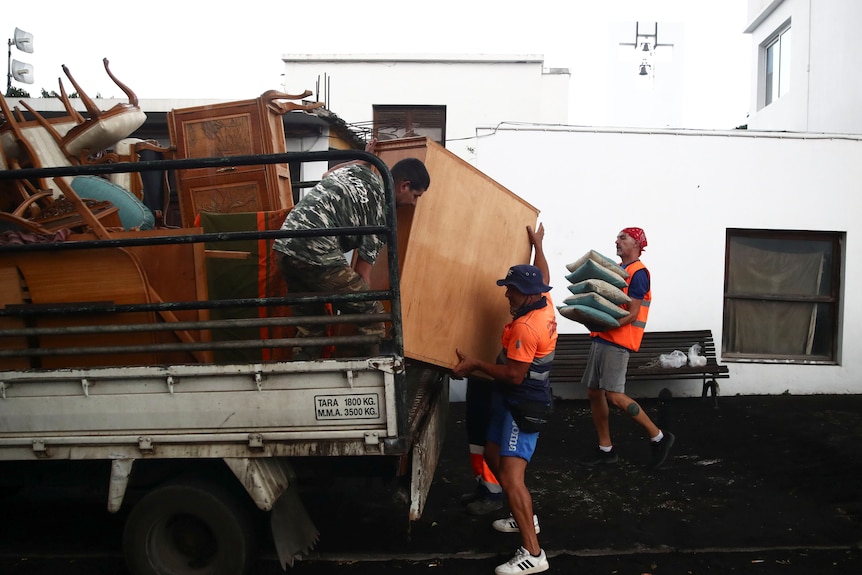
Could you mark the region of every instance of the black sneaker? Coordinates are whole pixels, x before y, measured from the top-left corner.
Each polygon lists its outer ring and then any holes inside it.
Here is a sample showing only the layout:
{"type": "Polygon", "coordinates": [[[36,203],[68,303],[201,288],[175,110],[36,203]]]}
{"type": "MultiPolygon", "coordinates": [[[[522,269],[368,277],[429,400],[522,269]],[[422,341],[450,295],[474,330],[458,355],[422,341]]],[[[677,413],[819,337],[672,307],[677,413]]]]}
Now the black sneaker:
{"type": "Polygon", "coordinates": [[[664,435],[661,441],[657,442],[651,442],[652,454],[652,461],[650,467],[654,469],[658,468],[665,463],[668,456],[675,441],[675,436],[669,432],[664,432],[664,435]]]}
{"type": "Polygon", "coordinates": [[[615,463],[619,460],[616,450],[612,446],[611,451],[607,452],[603,451],[597,446],[591,454],[585,457],[580,461],[583,465],[592,466],[600,464],[610,464],[615,463]]]}
{"type": "Polygon", "coordinates": [[[502,493],[500,494],[493,494],[474,500],[466,505],[466,510],[468,514],[476,516],[485,515],[502,509],[504,503],[502,493]]]}
{"type": "Polygon", "coordinates": [[[466,505],[476,500],[484,497],[488,493],[487,489],[484,489],[481,485],[476,487],[473,491],[464,493],[459,497],[459,501],[462,505],[466,505]]]}

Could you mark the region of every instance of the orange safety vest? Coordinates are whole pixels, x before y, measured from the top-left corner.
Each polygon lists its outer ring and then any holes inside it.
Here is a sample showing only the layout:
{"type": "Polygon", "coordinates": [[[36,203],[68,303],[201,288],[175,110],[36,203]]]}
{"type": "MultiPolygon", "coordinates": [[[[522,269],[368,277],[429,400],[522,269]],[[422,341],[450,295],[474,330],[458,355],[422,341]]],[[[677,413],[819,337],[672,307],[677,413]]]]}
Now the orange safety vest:
{"type": "MultiPolygon", "coordinates": [[[[651,288],[645,295],[636,319],[632,322],[626,325],[603,332],[591,332],[591,336],[596,336],[613,343],[633,351],[638,351],[642,340],[649,312],[651,300],[651,288]]],[[[630,282],[635,273],[642,269],[649,273],[645,265],[638,260],[628,265],[625,269],[630,274],[626,280],[627,287],[623,291],[627,293],[630,282]]],[[[627,305],[622,305],[623,309],[627,309],[627,305]]]]}

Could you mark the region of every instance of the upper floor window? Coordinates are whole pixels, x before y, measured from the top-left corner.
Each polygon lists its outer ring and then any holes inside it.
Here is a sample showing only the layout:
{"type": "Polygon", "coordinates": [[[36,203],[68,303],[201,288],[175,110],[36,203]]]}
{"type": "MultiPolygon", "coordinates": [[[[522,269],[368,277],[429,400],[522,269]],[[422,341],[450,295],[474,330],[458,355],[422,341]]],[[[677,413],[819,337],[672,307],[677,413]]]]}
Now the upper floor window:
{"type": "Polygon", "coordinates": [[[790,83],[791,41],[791,30],[789,25],[784,28],[768,42],[765,45],[765,74],[764,97],[764,106],[768,105],[789,91],[790,83]]]}
{"type": "Polygon", "coordinates": [[[800,363],[837,363],[840,284],[843,248],[846,234],[841,232],[784,231],[728,229],[727,233],[722,356],[724,360],[800,363]]]}
{"type": "Polygon", "coordinates": [[[425,136],[439,144],[445,146],[446,107],[425,105],[415,106],[373,105],[374,136],[382,141],[392,139],[419,136],[425,136]]]}

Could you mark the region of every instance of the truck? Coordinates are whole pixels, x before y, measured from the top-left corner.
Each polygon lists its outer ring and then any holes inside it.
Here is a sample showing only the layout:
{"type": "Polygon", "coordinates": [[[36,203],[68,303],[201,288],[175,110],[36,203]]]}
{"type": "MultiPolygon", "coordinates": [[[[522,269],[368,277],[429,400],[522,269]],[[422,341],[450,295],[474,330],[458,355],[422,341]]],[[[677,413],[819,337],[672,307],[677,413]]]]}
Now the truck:
{"type": "Polygon", "coordinates": [[[374,474],[403,496],[409,520],[420,519],[441,447],[448,404],[448,370],[405,357],[393,182],[387,165],[373,154],[355,150],[119,162],[0,170],[0,189],[32,190],[32,182],[52,181],[69,193],[50,199],[62,216],[90,226],[72,233],[36,233],[9,220],[0,223],[0,399],[0,487],[6,495],[52,476],[98,492],[109,512],[124,514],[123,552],[129,572],[138,575],[206,573],[225,575],[247,574],[255,562],[260,520],[268,521],[272,544],[285,570],[316,544],[320,533],[302,501],[301,485],[323,474],[374,474]],[[267,255],[273,239],[304,233],[279,230],[277,217],[261,226],[267,215],[255,214],[249,226],[217,216],[199,227],[120,231],[110,225],[112,207],[79,198],[64,178],[101,178],[120,173],[165,172],[352,160],[369,161],[381,174],[389,203],[386,226],[315,231],[311,234],[383,234],[389,247],[382,265],[388,286],[357,294],[294,294],[226,288],[227,278],[250,275],[254,284],[263,285],[273,278],[267,255]],[[302,301],[336,302],[348,298],[383,300],[387,312],[382,316],[291,317],[290,305],[302,301]],[[299,361],[290,356],[298,321],[330,324],[330,335],[315,342],[329,351],[321,360],[299,361]],[[358,323],[383,320],[390,334],[380,342],[350,331],[358,323]],[[355,353],[369,343],[379,344],[380,353],[372,357],[355,353]]]}

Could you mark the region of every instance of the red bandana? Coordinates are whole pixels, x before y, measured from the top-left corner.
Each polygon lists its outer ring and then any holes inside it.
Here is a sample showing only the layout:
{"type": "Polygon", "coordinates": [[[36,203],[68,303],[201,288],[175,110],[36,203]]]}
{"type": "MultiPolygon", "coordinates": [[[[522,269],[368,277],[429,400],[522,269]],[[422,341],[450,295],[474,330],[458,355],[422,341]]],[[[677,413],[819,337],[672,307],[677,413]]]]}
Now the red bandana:
{"type": "Polygon", "coordinates": [[[634,239],[642,250],[647,246],[647,239],[644,230],[640,228],[634,227],[629,227],[622,230],[622,231],[634,239]]]}

